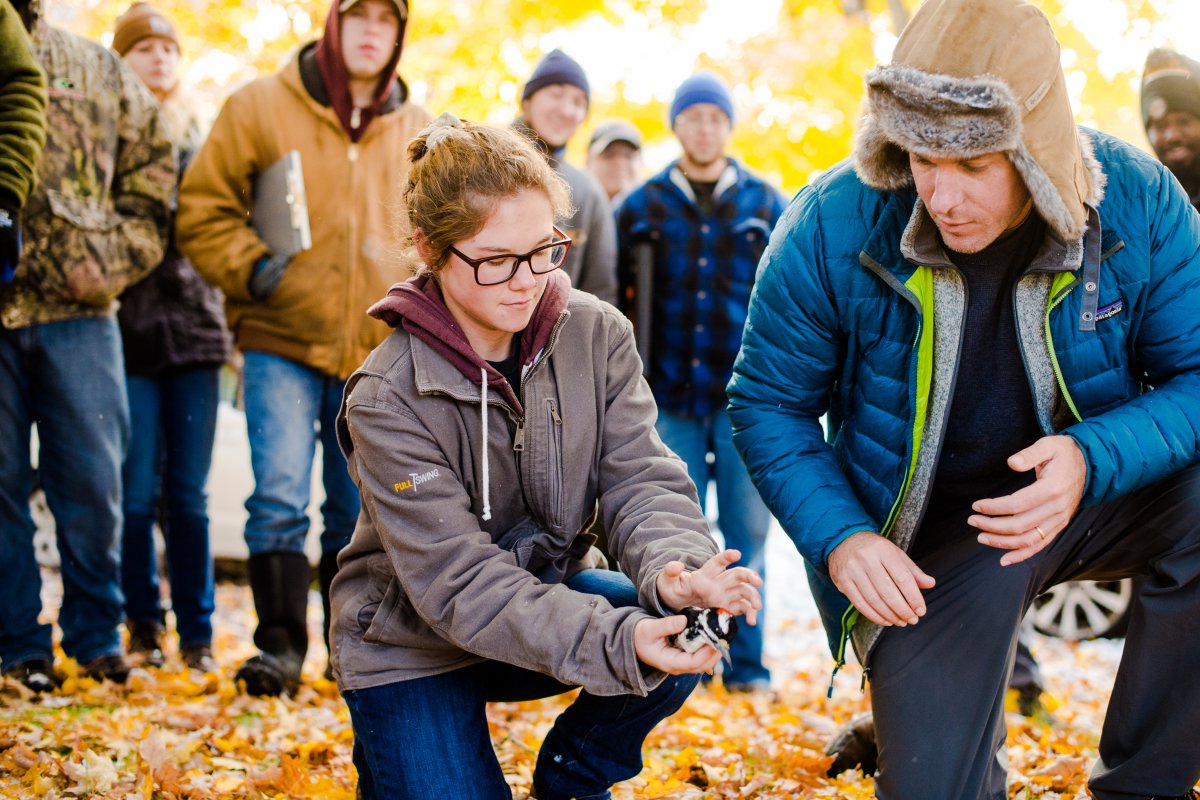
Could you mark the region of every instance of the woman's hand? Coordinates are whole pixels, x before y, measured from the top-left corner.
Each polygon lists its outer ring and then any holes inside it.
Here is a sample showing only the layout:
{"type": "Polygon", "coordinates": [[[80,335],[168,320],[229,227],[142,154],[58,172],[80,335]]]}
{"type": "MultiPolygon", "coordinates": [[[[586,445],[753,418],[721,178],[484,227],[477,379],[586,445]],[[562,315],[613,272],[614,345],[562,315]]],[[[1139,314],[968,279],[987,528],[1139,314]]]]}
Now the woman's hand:
{"type": "Polygon", "coordinates": [[[688,572],[683,562],[670,561],[658,576],[655,587],[664,606],[677,611],[689,606],[708,608],[724,608],[736,615],[745,615],[747,624],[756,625],[756,611],[762,608],[762,600],[757,588],[763,585],[762,578],[751,569],[743,567],[726,568],[740,559],[740,551],[727,549],[709,559],[700,569],[688,572]]]}
{"type": "Polygon", "coordinates": [[[637,657],[643,664],[669,674],[689,674],[710,673],[723,656],[716,648],[709,646],[702,647],[691,654],[677,648],[671,643],[670,638],[683,631],[687,624],[687,618],[681,615],[662,618],[643,618],[636,623],[634,634],[634,644],[637,657]]]}

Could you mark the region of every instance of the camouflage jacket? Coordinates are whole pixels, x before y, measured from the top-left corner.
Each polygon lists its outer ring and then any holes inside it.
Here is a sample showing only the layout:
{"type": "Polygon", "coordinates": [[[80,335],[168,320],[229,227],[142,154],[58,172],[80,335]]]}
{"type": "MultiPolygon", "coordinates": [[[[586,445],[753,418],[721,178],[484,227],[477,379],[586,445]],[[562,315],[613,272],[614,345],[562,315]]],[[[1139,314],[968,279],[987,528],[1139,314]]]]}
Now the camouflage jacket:
{"type": "Polygon", "coordinates": [[[159,264],[163,258],[176,180],[175,150],[160,122],[156,103],[131,70],[110,49],[41,22],[34,27],[33,50],[48,77],[47,140],[38,171],[38,186],[30,194],[21,217],[25,245],[14,281],[0,289],[0,324],[10,329],[38,323],[112,314],[116,296],[159,264]]]}

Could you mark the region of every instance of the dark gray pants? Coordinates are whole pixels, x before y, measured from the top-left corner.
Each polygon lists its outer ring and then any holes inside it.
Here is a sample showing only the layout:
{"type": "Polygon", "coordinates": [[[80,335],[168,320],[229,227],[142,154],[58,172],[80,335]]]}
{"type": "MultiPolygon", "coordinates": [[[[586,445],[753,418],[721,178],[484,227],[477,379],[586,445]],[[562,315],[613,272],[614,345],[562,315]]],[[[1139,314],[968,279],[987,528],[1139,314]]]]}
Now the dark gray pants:
{"type": "Polygon", "coordinates": [[[877,796],[883,800],[1002,800],[1005,796],[1006,768],[1004,698],[1014,663],[1021,620],[1036,596],[1055,584],[1076,579],[1112,580],[1145,574],[1133,613],[1100,740],[1100,757],[1088,784],[1097,800],[1123,800],[1182,795],[1200,779],[1200,468],[1199,464],[1121,499],[1080,510],[1069,526],[1040,554],[1017,565],[1000,567],[1001,551],[980,545],[972,538],[953,542],[927,555],[918,563],[938,584],[925,594],[928,612],[918,625],[885,630],[870,659],[871,695],[880,751],[877,796]]]}

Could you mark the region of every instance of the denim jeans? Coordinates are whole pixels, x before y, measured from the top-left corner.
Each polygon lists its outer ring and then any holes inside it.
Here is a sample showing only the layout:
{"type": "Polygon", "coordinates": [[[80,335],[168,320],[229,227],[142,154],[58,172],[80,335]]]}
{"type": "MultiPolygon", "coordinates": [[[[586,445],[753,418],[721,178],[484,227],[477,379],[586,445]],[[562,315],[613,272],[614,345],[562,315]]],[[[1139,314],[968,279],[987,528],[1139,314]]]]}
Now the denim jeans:
{"type": "MultiPolygon", "coordinates": [[[[771,519],[770,513],[753,484],[743,463],[733,446],[730,419],[725,411],[703,418],[690,418],[671,415],[660,410],[657,431],[668,447],[684,461],[690,476],[697,488],[701,507],[706,509],[709,481],[716,481],[717,524],[727,548],[738,549],[742,555],[738,564],[753,569],[765,578],[765,546],[771,519]],[[713,463],[708,462],[709,453],[713,455],[713,463]]],[[[762,661],[765,606],[759,613],[756,627],[741,623],[730,647],[730,664],[724,666],[723,679],[727,685],[747,684],[769,680],[770,676],[762,661]]]]}
{"type": "Polygon", "coordinates": [[[217,419],[219,369],[218,365],[171,369],[155,377],[127,376],[131,423],[131,439],[123,470],[124,492],[124,532],[122,542],[122,580],[128,620],[163,623],[163,613],[153,532],[161,497],[164,502],[163,528],[171,601],[181,648],[212,644],[211,616],[214,609],[213,566],[209,541],[206,482],[211,464],[217,419]]]}
{"type": "MultiPolygon", "coordinates": [[[[488,661],[443,674],[344,693],[355,731],[354,757],[362,800],[401,798],[408,800],[509,800],[512,796],[492,746],[485,714],[486,703],[522,701],[561,694],[574,688],[543,674],[495,661],[488,661]]],[[[539,752],[534,778],[539,800],[609,798],[611,785],[639,774],[642,767],[642,744],[654,725],[677,711],[697,684],[697,675],[670,676],[645,698],[632,695],[598,697],[585,691],[556,719],[539,752]]],[[[567,581],[567,586],[577,591],[605,596],[615,607],[637,605],[637,590],[625,575],[605,570],[588,570],[567,581]]]]}
{"type": "Polygon", "coordinates": [[[341,403],[345,382],[294,361],[268,353],[251,351],[244,353],[244,394],[247,425],[255,487],[245,506],[249,514],[244,537],[251,555],[273,552],[303,552],[310,521],[306,510],[310,499],[311,471],[318,435],[323,449],[322,474],[326,498],[321,507],[324,525],[321,540],[322,553],[336,553],[350,541],[359,513],[360,499],[336,439],[335,422],[341,403]]]}
{"type": "Polygon", "coordinates": [[[30,442],[31,424],[37,423],[39,438],[39,474],[55,522],[64,593],[58,617],[65,654],[85,664],[102,655],[122,651],[118,629],[123,616],[124,599],[120,588],[119,537],[122,524],[120,471],[130,433],[120,334],[114,317],[101,317],[40,324],[13,330],[0,330],[0,610],[0,660],[6,670],[28,659],[52,657],[51,627],[39,623],[41,579],[33,547],[34,527],[28,506],[32,480],[30,442]]]}

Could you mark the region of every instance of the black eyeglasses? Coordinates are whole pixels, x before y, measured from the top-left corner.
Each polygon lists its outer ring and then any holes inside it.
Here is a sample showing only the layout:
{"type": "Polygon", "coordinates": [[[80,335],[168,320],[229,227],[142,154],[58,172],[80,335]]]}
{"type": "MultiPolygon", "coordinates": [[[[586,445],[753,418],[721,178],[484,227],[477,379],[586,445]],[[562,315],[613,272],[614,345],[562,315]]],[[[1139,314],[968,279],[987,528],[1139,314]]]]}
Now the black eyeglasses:
{"type": "Polygon", "coordinates": [[[502,284],[512,279],[522,263],[528,263],[532,273],[536,275],[550,272],[562,266],[572,240],[556,227],[553,227],[554,234],[559,238],[536,248],[522,255],[514,254],[502,254],[480,259],[469,258],[452,245],[447,249],[473,268],[477,284],[487,286],[502,284]]]}

